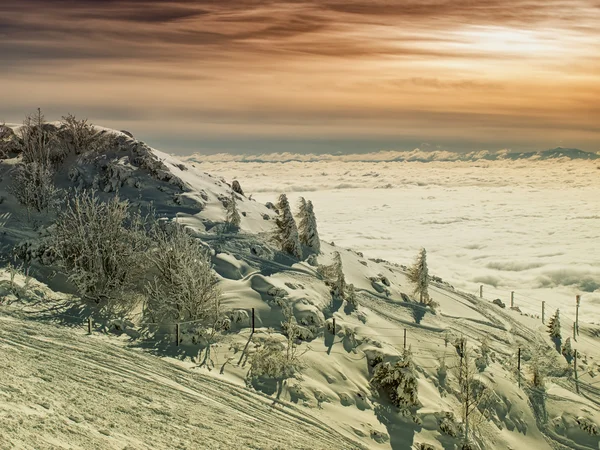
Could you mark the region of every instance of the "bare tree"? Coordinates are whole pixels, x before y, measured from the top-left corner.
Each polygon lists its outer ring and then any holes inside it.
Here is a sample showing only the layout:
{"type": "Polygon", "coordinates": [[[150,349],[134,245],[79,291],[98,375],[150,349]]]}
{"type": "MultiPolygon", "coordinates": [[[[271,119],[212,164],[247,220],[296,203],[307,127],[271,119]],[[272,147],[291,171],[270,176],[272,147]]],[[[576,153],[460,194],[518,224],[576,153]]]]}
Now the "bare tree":
{"type": "Polygon", "coordinates": [[[485,383],[481,380],[476,366],[467,347],[466,339],[461,339],[458,351],[458,359],[455,374],[459,384],[459,391],[458,398],[461,403],[461,411],[465,426],[464,435],[465,443],[469,441],[471,430],[477,430],[482,423],[486,420],[484,412],[487,407],[490,392],[485,383]]]}

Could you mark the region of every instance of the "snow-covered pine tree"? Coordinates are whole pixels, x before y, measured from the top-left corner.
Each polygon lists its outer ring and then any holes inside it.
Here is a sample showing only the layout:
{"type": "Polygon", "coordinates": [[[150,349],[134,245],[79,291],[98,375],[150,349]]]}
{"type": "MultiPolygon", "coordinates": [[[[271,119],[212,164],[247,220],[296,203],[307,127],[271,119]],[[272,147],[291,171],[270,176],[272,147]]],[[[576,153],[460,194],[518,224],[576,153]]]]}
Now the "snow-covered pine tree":
{"type": "Polygon", "coordinates": [[[356,310],[357,309],[359,305],[357,296],[354,285],[352,284],[348,284],[347,286],[346,299],[347,303],[349,304],[351,308],[356,310]]]}
{"type": "Polygon", "coordinates": [[[283,251],[299,259],[302,257],[302,253],[299,239],[298,230],[293,216],[290,207],[287,197],[284,193],[279,196],[277,207],[279,211],[279,216],[276,220],[276,224],[278,228],[276,239],[280,244],[282,251],[283,251]]]}
{"type": "Polygon", "coordinates": [[[573,351],[571,343],[571,339],[570,337],[566,339],[566,340],[562,347],[561,352],[564,357],[569,361],[570,361],[573,356],[573,351]]]}
{"type": "Polygon", "coordinates": [[[237,203],[236,199],[235,192],[232,191],[230,199],[227,205],[226,212],[226,223],[229,228],[233,228],[235,229],[239,228],[241,222],[241,218],[239,212],[237,208],[237,203]]]}
{"type": "Polygon", "coordinates": [[[543,374],[540,368],[539,363],[535,363],[532,365],[533,379],[533,385],[538,388],[543,389],[544,387],[544,379],[543,374]]]}
{"type": "Polygon", "coordinates": [[[550,320],[548,326],[548,332],[551,338],[558,339],[562,338],[561,337],[561,333],[559,313],[559,309],[557,309],[555,314],[550,320]]]}
{"type": "Polygon", "coordinates": [[[409,268],[408,273],[408,278],[414,285],[414,295],[419,295],[420,303],[425,303],[428,299],[428,284],[429,280],[426,256],[426,250],[422,248],[416,260],[414,265],[409,268]]]}
{"type": "Polygon", "coordinates": [[[339,252],[335,251],[334,254],[334,259],[332,267],[332,277],[333,281],[332,286],[332,293],[333,297],[344,300],[346,296],[346,283],[341,256],[339,252]]]}
{"type": "Polygon", "coordinates": [[[298,214],[299,220],[299,224],[300,242],[305,246],[310,249],[311,254],[320,254],[320,241],[317,229],[317,224],[312,203],[309,199],[308,203],[302,196],[300,199],[300,205],[298,214]]]}
{"type": "Polygon", "coordinates": [[[418,392],[418,382],[410,348],[404,350],[402,357],[393,365],[388,362],[378,364],[375,368],[371,382],[374,387],[387,395],[392,403],[398,407],[407,409],[419,405],[418,392]]]}

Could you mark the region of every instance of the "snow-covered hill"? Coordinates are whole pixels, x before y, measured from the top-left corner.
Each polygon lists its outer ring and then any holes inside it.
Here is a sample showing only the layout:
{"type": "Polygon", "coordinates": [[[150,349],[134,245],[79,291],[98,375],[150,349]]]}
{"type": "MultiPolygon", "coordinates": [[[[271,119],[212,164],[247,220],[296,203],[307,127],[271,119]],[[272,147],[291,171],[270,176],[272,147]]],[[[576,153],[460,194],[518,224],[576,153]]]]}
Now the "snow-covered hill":
{"type": "MultiPolygon", "coordinates": [[[[414,301],[404,266],[364,258],[360,253],[323,242],[318,264],[328,265],[339,251],[346,281],[355,285],[359,306],[357,310],[332,302],[330,290],[316,266],[279,253],[270,238],[276,211],[240,194],[241,231],[229,234],[215,231],[223,220],[232,181],[202,172],[192,160],[184,163],[123,133],[105,130],[116,135],[115,146],[93,154],[69,155],[59,168],[55,183],[60,187],[95,187],[106,199],[116,193],[142,205],[153,205],[158,214],[184,222],[195,236],[213,249],[212,261],[223,293],[223,308],[238,320],[220,335],[211,352],[213,364],[200,365],[198,346],[185,324],[180,325],[181,343],[175,347],[175,326],[151,333],[138,316],[130,324],[98,322],[91,336],[86,335],[87,312],[67,294],[54,292],[63,287],[38,264],[33,266],[37,282],[3,272],[0,289],[0,448],[291,448],[460,449],[461,406],[458,379],[460,339],[465,338],[467,352],[478,362],[478,379],[490,389],[486,404],[480,406],[486,417],[477,429],[476,444],[483,449],[562,448],[597,449],[600,419],[600,392],[596,386],[600,348],[597,329],[582,325],[576,342],[578,393],[572,364],[556,350],[541,320],[458,291],[437,277],[430,280],[430,296],[439,305],[433,310],[414,301]],[[303,331],[299,354],[304,367],[301,377],[270,385],[247,383],[248,358],[262,337],[281,338],[282,306],[289,307],[303,331]],[[370,384],[375,363],[396,360],[406,344],[411,349],[418,379],[419,406],[413,416],[404,416],[374,392],[370,384]],[[534,367],[545,375],[545,388],[532,386],[534,367]],[[255,331],[251,334],[253,310],[255,331]]],[[[11,193],[18,154],[8,154],[0,165],[0,222],[4,249],[45,234],[52,218],[46,214],[28,214],[11,193]]],[[[564,339],[573,324],[563,317],[564,339]]],[[[415,255],[404,255],[408,263],[415,255]]]]}

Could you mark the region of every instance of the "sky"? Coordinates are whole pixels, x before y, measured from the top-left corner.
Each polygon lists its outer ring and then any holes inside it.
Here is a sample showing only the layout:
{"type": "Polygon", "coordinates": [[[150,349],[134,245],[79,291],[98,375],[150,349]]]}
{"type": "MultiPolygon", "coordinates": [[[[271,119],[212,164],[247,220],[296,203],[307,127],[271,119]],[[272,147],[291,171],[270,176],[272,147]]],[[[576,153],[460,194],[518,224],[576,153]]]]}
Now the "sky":
{"type": "Polygon", "coordinates": [[[316,0],[294,1],[258,0],[1,0],[0,5],[0,122],[17,123],[39,106],[50,121],[70,112],[103,126],[127,130],[150,145],[173,153],[346,153],[412,149],[466,151],[487,149],[540,150],[560,146],[600,152],[600,0],[316,0]]]}

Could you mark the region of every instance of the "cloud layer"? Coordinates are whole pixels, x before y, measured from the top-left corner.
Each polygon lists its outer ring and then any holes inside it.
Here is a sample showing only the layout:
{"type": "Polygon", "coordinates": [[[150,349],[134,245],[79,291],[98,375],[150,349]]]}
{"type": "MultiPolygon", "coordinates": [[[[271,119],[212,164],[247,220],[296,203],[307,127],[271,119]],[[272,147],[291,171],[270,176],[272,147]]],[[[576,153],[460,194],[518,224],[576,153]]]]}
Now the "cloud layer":
{"type": "Polygon", "coordinates": [[[72,110],[103,125],[128,128],[152,143],[184,152],[337,151],[341,150],[366,151],[415,148],[425,141],[449,150],[511,147],[520,150],[567,146],[600,151],[600,78],[600,6],[596,0],[500,0],[356,1],[316,0],[294,1],[234,0],[230,1],[86,0],[4,0],[0,5],[0,54],[3,66],[0,81],[12,88],[3,93],[0,120],[14,122],[39,105],[53,118],[72,110]]]}

